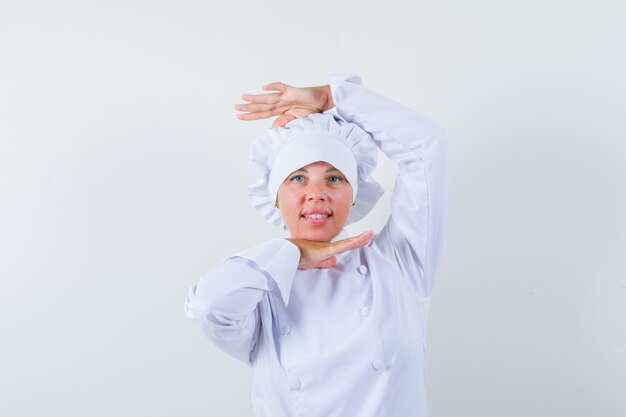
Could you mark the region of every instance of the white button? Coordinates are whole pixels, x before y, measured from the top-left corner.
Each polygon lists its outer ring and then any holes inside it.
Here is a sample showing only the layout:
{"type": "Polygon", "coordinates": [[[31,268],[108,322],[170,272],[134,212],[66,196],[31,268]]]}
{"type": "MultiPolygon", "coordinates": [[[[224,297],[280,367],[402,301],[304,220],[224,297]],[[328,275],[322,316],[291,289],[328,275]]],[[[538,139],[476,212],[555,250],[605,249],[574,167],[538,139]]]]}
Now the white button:
{"type": "Polygon", "coordinates": [[[361,274],[366,275],[368,273],[368,269],[366,265],[360,265],[358,268],[358,272],[361,274]]]}
{"type": "Polygon", "coordinates": [[[360,311],[361,315],[366,316],[368,315],[371,309],[371,307],[365,306],[360,309],[360,311]]]}
{"type": "Polygon", "coordinates": [[[288,383],[289,385],[289,389],[292,390],[299,390],[301,387],[301,383],[299,379],[295,377],[291,377],[293,378],[290,378],[288,383]]]}
{"type": "Polygon", "coordinates": [[[372,362],[372,366],[374,370],[379,370],[383,368],[384,367],[384,363],[381,359],[377,359],[372,362]]]}
{"type": "Polygon", "coordinates": [[[281,328],[281,335],[287,335],[290,333],[290,329],[291,330],[289,325],[283,325],[281,328]]]}

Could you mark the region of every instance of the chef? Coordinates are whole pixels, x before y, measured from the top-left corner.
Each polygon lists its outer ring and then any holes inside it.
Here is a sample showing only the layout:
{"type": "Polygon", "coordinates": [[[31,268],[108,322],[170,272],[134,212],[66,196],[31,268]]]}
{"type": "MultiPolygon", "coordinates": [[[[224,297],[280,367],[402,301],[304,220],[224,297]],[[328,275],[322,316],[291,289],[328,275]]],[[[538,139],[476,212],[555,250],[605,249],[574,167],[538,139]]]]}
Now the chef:
{"type": "Polygon", "coordinates": [[[365,87],[360,77],[353,74],[331,74],[325,86],[299,88],[278,82],[263,87],[275,93],[241,96],[249,103],[237,105],[242,121],[278,116],[272,129],[252,141],[250,159],[262,177],[247,190],[252,204],[265,220],[288,231],[289,237],[272,239],[229,257],[188,290],[184,311],[219,349],[253,367],[252,402],[257,417],[427,417],[426,370],[427,323],[430,299],[446,243],[448,199],[447,142],[443,129],[432,120],[365,87]],[[379,149],[398,165],[388,221],[379,233],[367,232],[350,238],[343,227],[368,215],[384,191],[372,177],[379,149]]]}

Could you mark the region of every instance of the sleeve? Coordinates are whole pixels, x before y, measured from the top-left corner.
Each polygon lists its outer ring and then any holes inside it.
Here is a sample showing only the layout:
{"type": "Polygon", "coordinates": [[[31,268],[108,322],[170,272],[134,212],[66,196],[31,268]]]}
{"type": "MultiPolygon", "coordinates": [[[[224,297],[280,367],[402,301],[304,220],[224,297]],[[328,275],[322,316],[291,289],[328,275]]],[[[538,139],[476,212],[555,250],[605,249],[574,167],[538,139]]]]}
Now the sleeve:
{"type": "Polygon", "coordinates": [[[288,304],[289,296],[300,256],[298,247],[286,239],[277,238],[227,258],[221,265],[204,275],[196,285],[190,287],[184,305],[184,312],[218,348],[252,367],[253,361],[251,354],[260,334],[260,317],[258,304],[268,291],[288,304]]]}
{"type": "Polygon", "coordinates": [[[328,79],[335,107],[326,111],[344,120],[356,124],[371,135],[379,148],[386,156],[397,163],[399,172],[394,185],[389,219],[379,234],[374,237],[372,245],[397,265],[403,275],[409,276],[421,296],[430,296],[446,244],[448,199],[447,150],[447,140],[444,130],[437,123],[410,109],[364,87],[359,76],[352,74],[331,74],[328,79]]]}

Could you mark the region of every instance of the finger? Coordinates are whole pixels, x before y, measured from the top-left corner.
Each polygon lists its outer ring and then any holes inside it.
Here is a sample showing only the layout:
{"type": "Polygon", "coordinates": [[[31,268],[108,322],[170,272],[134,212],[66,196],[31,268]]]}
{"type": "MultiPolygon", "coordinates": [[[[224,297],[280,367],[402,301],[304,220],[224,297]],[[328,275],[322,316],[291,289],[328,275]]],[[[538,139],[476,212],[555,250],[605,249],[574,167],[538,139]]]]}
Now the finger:
{"type": "Polygon", "coordinates": [[[272,124],[272,128],[281,127],[292,120],[296,119],[296,117],[292,115],[288,114],[284,114],[276,119],[272,124]]]}
{"type": "Polygon", "coordinates": [[[266,112],[245,113],[235,115],[241,120],[255,120],[267,118],[274,116],[276,115],[271,111],[264,111],[266,112]]]}
{"type": "Polygon", "coordinates": [[[334,250],[339,250],[343,251],[356,248],[364,245],[368,241],[371,236],[371,232],[367,231],[369,232],[364,232],[359,235],[341,240],[335,242],[331,244],[334,250]]]}
{"type": "Polygon", "coordinates": [[[235,104],[234,107],[237,110],[242,111],[249,112],[268,111],[273,109],[275,107],[271,104],[257,104],[249,103],[247,104],[235,104]]]}
{"type": "Polygon", "coordinates": [[[366,245],[374,234],[372,230],[361,233],[360,235],[353,237],[334,242],[329,246],[329,255],[333,255],[341,253],[350,250],[362,247],[366,245]]]}
{"type": "Polygon", "coordinates": [[[277,103],[280,99],[282,93],[273,93],[269,94],[242,94],[241,97],[243,100],[255,103],[269,104],[273,104],[277,103]]]}
{"type": "Polygon", "coordinates": [[[364,232],[360,235],[357,238],[359,247],[361,247],[367,245],[375,234],[373,230],[369,230],[364,232]]]}

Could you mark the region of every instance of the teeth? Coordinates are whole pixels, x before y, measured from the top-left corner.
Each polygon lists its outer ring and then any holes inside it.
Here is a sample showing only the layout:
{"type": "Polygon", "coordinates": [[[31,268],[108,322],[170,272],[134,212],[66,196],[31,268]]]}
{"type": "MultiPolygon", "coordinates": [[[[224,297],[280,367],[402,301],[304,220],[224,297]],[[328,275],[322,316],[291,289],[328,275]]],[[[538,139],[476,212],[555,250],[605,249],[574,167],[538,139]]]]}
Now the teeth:
{"type": "Polygon", "coordinates": [[[310,219],[320,219],[327,218],[330,216],[327,214],[307,214],[303,216],[310,219]]]}

